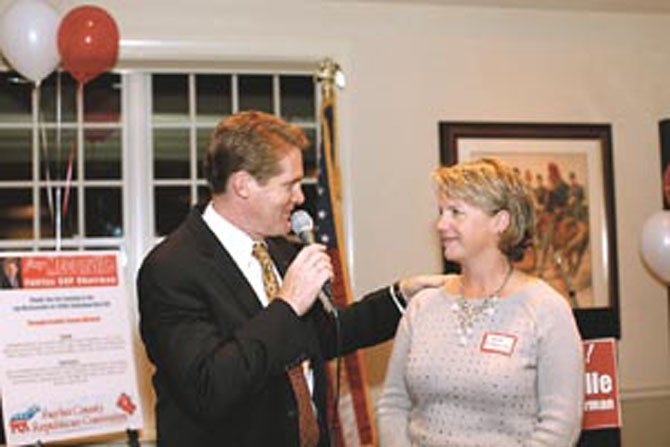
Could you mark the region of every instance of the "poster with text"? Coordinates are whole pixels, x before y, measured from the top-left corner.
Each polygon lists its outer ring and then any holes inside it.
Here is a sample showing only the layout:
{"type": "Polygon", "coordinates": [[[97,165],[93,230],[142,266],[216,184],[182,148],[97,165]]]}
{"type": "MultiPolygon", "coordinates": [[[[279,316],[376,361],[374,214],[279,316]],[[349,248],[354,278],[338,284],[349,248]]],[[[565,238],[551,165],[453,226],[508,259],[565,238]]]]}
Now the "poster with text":
{"type": "Polygon", "coordinates": [[[621,426],[621,410],[618,389],[616,354],[616,341],[613,337],[587,340],[583,341],[585,361],[585,390],[584,411],[582,424],[583,430],[588,430],[608,428],[616,428],[621,426]]]}
{"type": "Polygon", "coordinates": [[[3,275],[12,279],[0,285],[0,384],[2,388],[3,421],[8,445],[19,445],[70,439],[141,429],[142,417],[133,355],[127,291],[117,252],[95,252],[57,253],[19,252],[0,254],[3,275]]]}

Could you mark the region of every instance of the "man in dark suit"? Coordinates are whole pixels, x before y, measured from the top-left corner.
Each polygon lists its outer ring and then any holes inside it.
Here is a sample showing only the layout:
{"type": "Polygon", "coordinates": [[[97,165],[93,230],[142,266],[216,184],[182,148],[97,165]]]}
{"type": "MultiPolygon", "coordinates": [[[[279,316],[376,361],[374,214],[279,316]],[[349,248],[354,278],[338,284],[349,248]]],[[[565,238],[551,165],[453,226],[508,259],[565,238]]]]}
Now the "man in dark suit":
{"type": "Polygon", "coordinates": [[[336,321],[315,298],[333,271],[323,245],[312,244],[300,249],[283,237],[290,231],[290,213],[304,198],[300,187],[303,174],[301,150],[309,144],[303,130],[274,116],[258,112],[243,112],[222,120],[214,131],[204,165],[213,197],[207,206],[194,208],[183,223],[147,256],[137,278],[142,336],[149,357],[156,367],[154,380],[159,447],[228,446],[329,446],[326,416],[326,360],[393,337],[401,312],[402,294],[411,295],[423,287],[439,284],[440,278],[425,277],[409,279],[370,294],[339,312],[341,352],[337,352],[336,321]],[[288,373],[298,365],[302,368],[300,377],[308,384],[311,400],[308,410],[314,412],[318,426],[317,441],[305,442],[300,432],[303,416],[297,392],[288,373]],[[273,261],[270,272],[280,282],[277,293],[268,291],[261,262],[252,255],[256,242],[268,247],[273,261]]]}

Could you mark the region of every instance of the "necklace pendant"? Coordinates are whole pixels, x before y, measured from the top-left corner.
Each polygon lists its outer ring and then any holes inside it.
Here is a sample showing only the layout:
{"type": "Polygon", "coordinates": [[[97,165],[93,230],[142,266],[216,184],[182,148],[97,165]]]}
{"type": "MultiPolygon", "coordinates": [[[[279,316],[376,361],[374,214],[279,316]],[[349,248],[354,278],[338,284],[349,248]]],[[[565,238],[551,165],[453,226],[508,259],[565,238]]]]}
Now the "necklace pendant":
{"type": "Polygon", "coordinates": [[[466,346],[467,344],[467,338],[463,335],[462,334],[459,338],[459,345],[462,346],[466,346]]]}

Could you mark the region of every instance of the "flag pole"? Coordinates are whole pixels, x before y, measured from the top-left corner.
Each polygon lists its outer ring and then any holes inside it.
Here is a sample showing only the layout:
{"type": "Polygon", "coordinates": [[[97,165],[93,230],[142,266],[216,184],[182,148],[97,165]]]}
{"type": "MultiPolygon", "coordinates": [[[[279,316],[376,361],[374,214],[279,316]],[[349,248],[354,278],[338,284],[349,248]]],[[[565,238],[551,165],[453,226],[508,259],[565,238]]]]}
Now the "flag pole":
{"type": "MultiPolygon", "coordinates": [[[[343,88],[345,84],[344,74],[339,65],[333,59],[327,58],[320,63],[315,75],[315,81],[320,85],[321,103],[320,111],[321,143],[319,182],[320,187],[328,197],[321,197],[318,201],[326,200],[330,202],[330,206],[321,209],[330,209],[331,216],[318,216],[317,221],[325,226],[331,225],[336,241],[320,240],[328,246],[334,268],[335,277],[332,283],[333,299],[337,306],[345,306],[353,301],[345,250],[343,220],[343,198],[337,142],[336,109],[336,88],[343,88]]],[[[352,445],[367,446],[375,446],[375,435],[362,354],[357,351],[344,357],[347,382],[354,414],[353,418],[356,425],[356,440],[344,439],[342,427],[337,427],[337,443],[346,446],[350,440],[352,445]]],[[[334,421],[345,420],[341,404],[339,409],[335,409],[336,413],[334,421]]],[[[320,230],[319,233],[328,233],[320,230]]]]}
{"type": "MultiPolygon", "coordinates": [[[[325,158],[325,167],[328,172],[329,189],[331,193],[332,209],[339,253],[344,254],[344,235],[342,213],[342,197],[341,178],[339,164],[339,155],[337,151],[336,102],[336,79],[344,79],[340,66],[330,58],[326,58],[320,64],[315,78],[321,87],[321,130],[322,152],[320,156],[325,158]]],[[[348,268],[343,264],[344,282],[349,290],[348,268]]],[[[347,290],[346,295],[347,302],[338,304],[347,304],[352,294],[347,290]]],[[[343,89],[343,83],[338,85],[343,89]]]]}

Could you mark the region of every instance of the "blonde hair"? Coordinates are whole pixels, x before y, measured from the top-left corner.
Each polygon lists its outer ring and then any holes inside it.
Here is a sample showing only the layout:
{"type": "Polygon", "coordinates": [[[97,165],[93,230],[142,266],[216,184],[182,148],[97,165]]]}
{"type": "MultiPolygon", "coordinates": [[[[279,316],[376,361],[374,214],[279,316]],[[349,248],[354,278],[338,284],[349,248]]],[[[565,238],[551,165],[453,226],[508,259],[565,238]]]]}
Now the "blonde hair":
{"type": "Polygon", "coordinates": [[[499,248],[504,255],[512,261],[517,261],[523,258],[524,251],[532,242],[535,218],[531,193],[519,174],[514,171],[511,167],[499,160],[491,158],[483,158],[451,166],[443,166],[436,169],[432,175],[442,196],[463,201],[484,211],[488,214],[493,215],[500,211],[505,210],[509,213],[509,225],[500,236],[499,248]]]}

